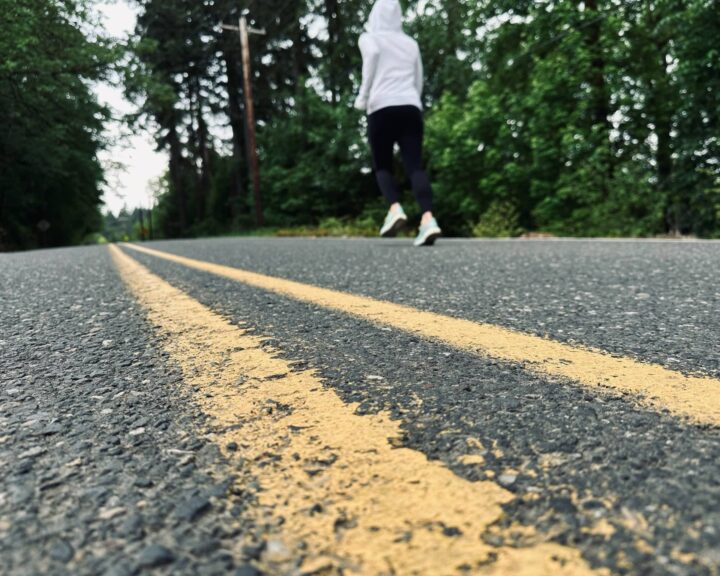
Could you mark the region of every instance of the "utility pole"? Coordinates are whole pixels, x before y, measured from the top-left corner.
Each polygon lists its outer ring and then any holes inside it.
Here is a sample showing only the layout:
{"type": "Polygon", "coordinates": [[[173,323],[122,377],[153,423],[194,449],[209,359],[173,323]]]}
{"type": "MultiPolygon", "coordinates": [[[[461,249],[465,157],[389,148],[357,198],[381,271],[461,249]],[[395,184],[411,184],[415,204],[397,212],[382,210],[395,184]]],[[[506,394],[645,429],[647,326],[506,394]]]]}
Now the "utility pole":
{"type": "Polygon", "coordinates": [[[153,240],[153,229],[152,218],[153,206],[151,203],[151,206],[148,211],[148,224],[149,240],[153,240]]]}
{"type": "Polygon", "coordinates": [[[145,227],[143,213],[144,212],[142,208],[138,208],[137,211],[139,216],[139,220],[140,228],[139,226],[140,237],[140,241],[143,242],[145,241],[145,227]]]}
{"type": "Polygon", "coordinates": [[[260,185],[259,166],[257,151],[256,135],[252,89],[252,80],[249,38],[249,33],[265,35],[265,31],[247,27],[247,19],[243,15],[239,20],[239,27],[222,25],[222,29],[235,30],[239,32],[241,48],[243,76],[243,89],[245,101],[245,119],[248,161],[253,188],[255,212],[255,221],[257,226],[262,226],[264,222],[260,185]]]}

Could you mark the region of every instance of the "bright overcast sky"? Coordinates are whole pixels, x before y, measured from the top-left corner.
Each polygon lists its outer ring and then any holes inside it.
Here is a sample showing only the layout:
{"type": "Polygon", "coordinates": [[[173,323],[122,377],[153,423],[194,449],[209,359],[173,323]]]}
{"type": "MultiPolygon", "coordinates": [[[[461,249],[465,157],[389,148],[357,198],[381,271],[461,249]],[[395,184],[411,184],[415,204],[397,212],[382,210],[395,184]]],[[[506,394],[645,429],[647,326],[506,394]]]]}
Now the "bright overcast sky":
{"type": "MultiPolygon", "coordinates": [[[[127,129],[119,123],[114,123],[108,126],[109,133],[117,142],[99,156],[105,169],[107,184],[104,191],[104,201],[107,209],[116,213],[124,206],[130,208],[150,206],[150,198],[149,183],[165,171],[167,164],[166,156],[155,151],[154,143],[149,134],[129,135],[127,129]]],[[[111,2],[98,2],[97,9],[104,18],[105,28],[109,34],[117,38],[124,38],[134,28],[136,15],[134,10],[122,0],[111,2]]],[[[132,111],[133,107],[123,96],[121,88],[102,84],[96,87],[96,93],[100,101],[110,106],[117,117],[132,111]]]]}

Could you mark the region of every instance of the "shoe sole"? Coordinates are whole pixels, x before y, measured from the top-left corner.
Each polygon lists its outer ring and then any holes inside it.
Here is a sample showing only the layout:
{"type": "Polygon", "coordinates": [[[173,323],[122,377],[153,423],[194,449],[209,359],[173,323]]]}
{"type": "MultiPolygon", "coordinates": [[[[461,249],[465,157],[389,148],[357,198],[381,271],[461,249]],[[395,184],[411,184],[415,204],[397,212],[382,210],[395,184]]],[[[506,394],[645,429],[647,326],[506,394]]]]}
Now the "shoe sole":
{"type": "Polygon", "coordinates": [[[433,246],[436,240],[441,236],[441,232],[435,232],[431,234],[430,234],[425,238],[424,239],[422,243],[416,244],[415,245],[416,247],[429,246],[433,246]]]}
{"type": "Polygon", "coordinates": [[[384,238],[388,238],[395,237],[399,231],[403,229],[407,222],[407,218],[398,218],[393,224],[390,229],[389,229],[380,235],[384,238]]]}

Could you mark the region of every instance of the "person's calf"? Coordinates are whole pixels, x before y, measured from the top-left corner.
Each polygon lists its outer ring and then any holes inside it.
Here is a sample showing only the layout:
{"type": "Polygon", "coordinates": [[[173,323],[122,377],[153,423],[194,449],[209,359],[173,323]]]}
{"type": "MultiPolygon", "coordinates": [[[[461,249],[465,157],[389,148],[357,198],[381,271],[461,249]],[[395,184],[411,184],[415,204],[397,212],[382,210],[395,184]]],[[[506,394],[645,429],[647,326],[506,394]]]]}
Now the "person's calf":
{"type": "Polygon", "coordinates": [[[432,189],[429,177],[424,170],[416,170],[410,177],[412,187],[414,194],[423,214],[432,211],[432,189]]]}
{"type": "Polygon", "coordinates": [[[392,174],[386,170],[378,170],[376,173],[376,179],[381,192],[388,202],[392,205],[399,203],[399,198],[398,187],[392,174]]]}

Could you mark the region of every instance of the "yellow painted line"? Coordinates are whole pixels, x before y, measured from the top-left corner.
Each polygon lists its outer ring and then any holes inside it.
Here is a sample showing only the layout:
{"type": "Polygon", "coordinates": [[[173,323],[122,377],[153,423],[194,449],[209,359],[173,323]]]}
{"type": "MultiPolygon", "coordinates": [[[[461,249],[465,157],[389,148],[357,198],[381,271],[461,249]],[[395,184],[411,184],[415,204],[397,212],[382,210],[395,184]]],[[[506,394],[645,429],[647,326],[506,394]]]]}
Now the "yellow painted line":
{"type": "Polygon", "coordinates": [[[368,297],[351,294],[180,256],[128,243],[128,248],[189,267],[224,277],[299,300],[336,310],[448,344],[461,349],[502,360],[521,363],[529,370],[539,374],[564,377],[586,386],[632,394],[644,406],[657,410],[667,410],[674,415],[688,418],[698,423],[720,426],[720,380],[705,376],[690,376],[656,365],[621,356],[615,356],[599,349],[576,346],[494,325],[450,317],[368,297]]]}
{"type": "Polygon", "coordinates": [[[528,547],[490,546],[481,537],[502,517],[502,505],[513,499],[513,494],[491,481],[471,482],[458,477],[438,461],[429,461],[422,453],[406,448],[393,448],[390,439],[400,436],[399,425],[386,415],[355,415],[356,405],[345,404],[332,389],[324,387],[312,371],[293,371],[288,362],[273,355],[257,336],[251,335],[164,281],[117,248],[109,248],[123,281],[145,310],[149,321],[156,326],[169,359],[181,368],[185,384],[195,391],[194,399],[209,418],[213,438],[229,458],[241,458],[260,486],[256,505],[249,510],[259,526],[265,526],[269,543],[259,565],[266,573],[433,575],[583,576],[593,574],[608,575],[606,569],[591,570],[575,549],[544,541],[539,533],[528,547]],[[238,451],[226,450],[228,442],[236,442],[238,451]]]}

